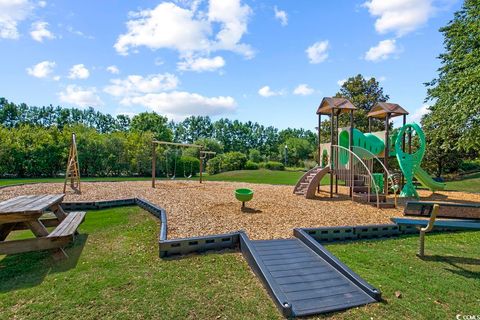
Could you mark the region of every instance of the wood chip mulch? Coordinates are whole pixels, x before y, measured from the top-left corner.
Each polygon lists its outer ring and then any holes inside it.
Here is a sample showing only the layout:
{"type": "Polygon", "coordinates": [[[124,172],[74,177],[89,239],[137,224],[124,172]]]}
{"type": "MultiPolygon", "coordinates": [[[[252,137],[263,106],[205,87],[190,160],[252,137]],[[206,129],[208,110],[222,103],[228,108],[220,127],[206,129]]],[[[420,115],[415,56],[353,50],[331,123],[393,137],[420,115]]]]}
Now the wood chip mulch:
{"type": "MultiPolygon", "coordinates": [[[[309,200],[293,194],[293,187],[229,182],[207,182],[200,184],[195,181],[157,181],[157,189],[152,189],[149,181],[133,181],[128,182],[82,182],[82,195],[77,195],[68,190],[64,201],[95,201],[139,197],[144,198],[166,209],[168,218],[168,239],[234,232],[243,229],[253,239],[292,238],[292,228],[390,223],[390,218],[402,216],[402,208],[392,209],[378,209],[372,206],[353,202],[346,196],[340,196],[330,199],[325,191],[315,199],[309,200]],[[242,212],[240,203],[234,198],[234,190],[243,187],[249,188],[255,191],[253,200],[247,203],[248,209],[242,212]]],[[[63,183],[44,183],[9,187],[0,189],[0,201],[21,195],[32,194],[62,193],[63,183]]],[[[480,202],[480,194],[470,194],[454,192],[441,192],[442,198],[463,199],[480,202]]],[[[429,192],[421,192],[423,198],[428,200],[429,192]]],[[[340,191],[346,192],[341,186],[340,191]]]]}

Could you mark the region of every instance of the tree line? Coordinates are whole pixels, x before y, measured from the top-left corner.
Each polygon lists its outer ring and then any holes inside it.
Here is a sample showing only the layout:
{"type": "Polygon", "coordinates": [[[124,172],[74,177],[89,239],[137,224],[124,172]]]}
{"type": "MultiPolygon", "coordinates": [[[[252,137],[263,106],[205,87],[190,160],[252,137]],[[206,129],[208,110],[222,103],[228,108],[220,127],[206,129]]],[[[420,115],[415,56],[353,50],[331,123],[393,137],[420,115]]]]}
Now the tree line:
{"type": "MultiPolygon", "coordinates": [[[[180,122],[174,122],[159,114],[146,112],[130,117],[123,115],[113,116],[99,112],[91,108],[83,109],[55,107],[51,106],[39,107],[13,103],[4,98],[0,98],[0,176],[17,176],[21,177],[54,176],[64,171],[72,132],[76,133],[77,137],[81,174],[86,176],[133,175],[151,175],[151,141],[155,139],[183,143],[199,143],[220,154],[234,152],[239,152],[247,155],[253,150],[261,154],[261,161],[283,160],[285,151],[284,146],[288,146],[287,153],[288,165],[303,165],[302,161],[313,156],[318,136],[312,131],[301,129],[290,129],[280,130],[271,126],[264,126],[255,122],[224,119],[213,121],[208,117],[192,116],[180,122]]],[[[167,171],[162,161],[178,162],[166,148],[158,148],[160,161],[159,175],[167,171]]],[[[182,153],[174,153],[179,157],[198,157],[197,150],[182,149],[182,153]]],[[[178,159],[179,165],[183,161],[178,159]]]]}

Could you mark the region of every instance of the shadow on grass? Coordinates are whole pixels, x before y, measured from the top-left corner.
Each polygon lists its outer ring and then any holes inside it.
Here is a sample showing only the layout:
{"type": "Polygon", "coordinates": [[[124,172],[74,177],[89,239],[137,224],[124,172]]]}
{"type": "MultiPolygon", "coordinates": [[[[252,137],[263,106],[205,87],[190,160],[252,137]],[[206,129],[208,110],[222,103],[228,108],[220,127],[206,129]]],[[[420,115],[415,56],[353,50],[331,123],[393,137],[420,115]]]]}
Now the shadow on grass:
{"type": "Polygon", "coordinates": [[[480,266],[480,259],[474,258],[463,257],[451,256],[446,256],[433,255],[429,256],[426,256],[421,259],[427,261],[442,262],[446,263],[455,268],[456,269],[447,268],[446,270],[463,277],[476,279],[480,279],[480,272],[472,271],[465,268],[460,265],[467,265],[480,266]]]}
{"type": "Polygon", "coordinates": [[[88,234],[82,234],[77,236],[74,243],[65,248],[68,258],[60,261],[54,261],[50,251],[41,251],[10,255],[5,256],[0,262],[0,292],[7,292],[20,289],[24,289],[40,285],[48,274],[64,272],[69,270],[75,268],[77,264],[88,238],[88,234]]]}

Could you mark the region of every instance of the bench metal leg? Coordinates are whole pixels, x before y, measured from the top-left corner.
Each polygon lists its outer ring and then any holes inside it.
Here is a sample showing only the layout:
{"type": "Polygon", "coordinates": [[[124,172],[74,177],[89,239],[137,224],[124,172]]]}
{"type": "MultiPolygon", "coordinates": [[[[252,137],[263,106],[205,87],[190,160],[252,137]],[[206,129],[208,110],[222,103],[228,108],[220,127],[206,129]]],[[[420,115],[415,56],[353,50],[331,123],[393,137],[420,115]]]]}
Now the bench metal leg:
{"type": "Polygon", "coordinates": [[[424,256],[425,238],[425,234],[433,229],[435,220],[438,213],[439,208],[439,204],[434,204],[428,224],[425,228],[421,228],[420,230],[419,237],[419,250],[417,254],[418,257],[423,258],[424,256]]]}

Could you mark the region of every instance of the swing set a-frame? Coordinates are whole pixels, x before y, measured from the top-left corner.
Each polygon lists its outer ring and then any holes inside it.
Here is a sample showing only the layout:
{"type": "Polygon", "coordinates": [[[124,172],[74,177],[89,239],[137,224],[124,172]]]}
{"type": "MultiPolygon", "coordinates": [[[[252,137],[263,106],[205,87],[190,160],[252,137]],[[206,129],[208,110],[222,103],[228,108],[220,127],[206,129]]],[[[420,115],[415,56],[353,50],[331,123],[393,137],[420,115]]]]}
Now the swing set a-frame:
{"type": "MultiPolygon", "coordinates": [[[[152,143],[152,188],[155,188],[156,182],[156,166],[157,158],[156,149],[157,145],[163,145],[179,147],[194,148],[198,148],[199,150],[200,169],[199,172],[199,182],[202,183],[203,181],[203,167],[204,167],[203,163],[207,156],[211,155],[215,155],[216,153],[212,151],[207,151],[203,150],[205,146],[195,144],[179,143],[170,142],[166,141],[161,141],[154,140],[152,143]]],[[[167,178],[168,176],[168,159],[167,161],[167,178]]],[[[193,170],[191,167],[190,177],[192,176],[193,170]]],[[[175,178],[175,170],[171,179],[175,178]]],[[[174,168],[176,168],[176,156],[175,161],[174,168]]],[[[185,167],[184,169],[184,176],[185,174],[185,167]]]]}
{"type": "Polygon", "coordinates": [[[68,159],[63,190],[63,193],[66,193],[66,190],[69,179],[70,181],[70,185],[71,189],[77,193],[81,193],[80,175],[78,157],[77,146],[76,141],[76,137],[75,133],[72,133],[71,143],[69,151],[69,155],[68,159]]]}

